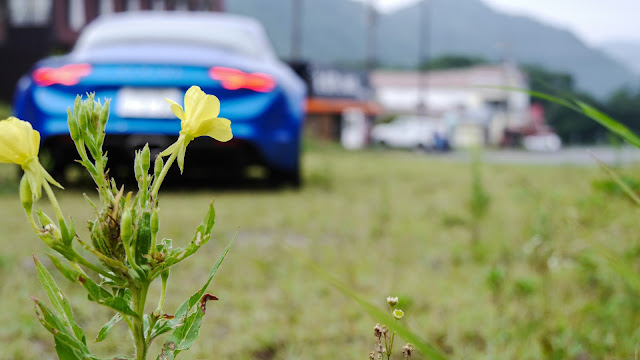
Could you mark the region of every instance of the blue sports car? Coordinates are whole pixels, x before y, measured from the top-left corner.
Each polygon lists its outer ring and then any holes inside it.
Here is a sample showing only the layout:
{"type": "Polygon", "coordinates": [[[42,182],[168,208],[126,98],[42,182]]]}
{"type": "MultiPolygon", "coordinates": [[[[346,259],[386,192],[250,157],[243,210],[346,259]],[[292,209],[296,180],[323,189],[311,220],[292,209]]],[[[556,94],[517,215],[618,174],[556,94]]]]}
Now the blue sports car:
{"type": "Polygon", "coordinates": [[[270,179],[298,186],[300,182],[300,142],[304,116],[305,84],[293,71],[276,57],[260,24],[251,18],[219,13],[163,12],[148,11],[116,14],[98,18],[84,29],[72,51],[66,55],[47,58],[37,63],[30,73],[19,79],[14,101],[14,115],[29,122],[41,133],[43,149],[51,155],[51,171],[61,176],[77,157],[69,135],[66,115],[77,94],[96,92],[96,98],[112,98],[105,146],[108,153],[111,171],[118,172],[120,166],[130,168],[133,151],[147,144],[158,153],[174,141],[180,129],[180,121],[174,116],[164,98],[181,102],[185,92],[191,85],[198,85],[207,93],[216,95],[221,101],[221,116],[231,120],[234,138],[229,143],[219,143],[207,137],[199,138],[190,145],[187,153],[185,171],[197,176],[216,169],[218,175],[241,174],[254,165],[263,166],[270,179]]]}

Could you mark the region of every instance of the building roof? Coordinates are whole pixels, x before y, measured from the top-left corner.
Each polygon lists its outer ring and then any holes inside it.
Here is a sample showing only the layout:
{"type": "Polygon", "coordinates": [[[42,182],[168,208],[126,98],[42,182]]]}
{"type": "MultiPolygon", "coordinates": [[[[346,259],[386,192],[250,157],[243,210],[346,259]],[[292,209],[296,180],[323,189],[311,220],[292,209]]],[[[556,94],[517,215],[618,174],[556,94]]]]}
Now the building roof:
{"type": "Polygon", "coordinates": [[[376,88],[387,87],[398,87],[402,88],[413,87],[419,87],[421,84],[426,87],[449,88],[455,88],[486,85],[493,86],[516,86],[520,87],[526,84],[526,75],[516,67],[511,65],[482,65],[461,69],[439,70],[426,72],[408,71],[378,70],[371,73],[371,78],[372,85],[376,88]]]}

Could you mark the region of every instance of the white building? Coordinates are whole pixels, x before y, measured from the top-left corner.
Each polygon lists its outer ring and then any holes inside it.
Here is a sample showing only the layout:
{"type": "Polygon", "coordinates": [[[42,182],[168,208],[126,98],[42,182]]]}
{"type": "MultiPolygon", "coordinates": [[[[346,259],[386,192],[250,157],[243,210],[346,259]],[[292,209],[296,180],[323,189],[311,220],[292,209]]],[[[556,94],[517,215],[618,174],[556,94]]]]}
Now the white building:
{"type": "Polygon", "coordinates": [[[477,141],[499,144],[506,129],[516,129],[527,125],[530,120],[529,110],[530,104],[528,93],[494,88],[501,87],[528,89],[527,76],[514,65],[505,65],[484,65],[461,69],[444,70],[425,72],[409,72],[384,70],[376,71],[371,74],[371,81],[376,93],[376,98],[388,114],[412,114],[421,113],[434,117],[439,117],[454,124],[459,130],[465,129],[464,141],[469,144],[474,143],[469,138],[469,126],[479,128],[475,133],[480,134],[485,138],[477,141]]]}

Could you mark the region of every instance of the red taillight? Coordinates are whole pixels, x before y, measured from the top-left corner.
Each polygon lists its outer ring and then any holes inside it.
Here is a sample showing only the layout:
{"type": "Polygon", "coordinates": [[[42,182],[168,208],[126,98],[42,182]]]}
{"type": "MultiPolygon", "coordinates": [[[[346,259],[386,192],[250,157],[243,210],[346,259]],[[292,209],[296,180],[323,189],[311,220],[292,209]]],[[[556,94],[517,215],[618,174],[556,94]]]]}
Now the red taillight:
{"type": "Polygon", "coordinates": [[[262,73],[247,73],[237,69],[222,67],[213,67],[209,70],[209,74],[212,79],[220,81],[221,85],[226,89],[232,90],[243,89],[248,89],[259,92],[267,92],[272,91],[276,84],[274,79],[270,75],[262,73]]]}
{"type": "Polygon", "coordinates": [[[65,86],[75,85],[79,82],[81,78],[90,74],[92,69],[90,64],[71,64],[56,68],[45,67],[34,70],[33,75],[33,79],[38,86],[47,86],[56,84],[67,85],[65,86]]]}

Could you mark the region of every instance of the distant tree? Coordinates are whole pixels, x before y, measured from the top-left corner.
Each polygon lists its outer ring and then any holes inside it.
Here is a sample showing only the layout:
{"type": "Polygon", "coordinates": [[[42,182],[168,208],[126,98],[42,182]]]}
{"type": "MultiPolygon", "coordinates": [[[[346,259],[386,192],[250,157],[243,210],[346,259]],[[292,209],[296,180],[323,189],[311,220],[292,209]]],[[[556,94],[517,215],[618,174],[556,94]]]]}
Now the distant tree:
{"type": "Polygon", "coordinates": [[[453,54],[449,54],[447,55],[443,55],[430,60],[424,63],[420,64],[419,68],[422,70],[436,70],[451,69],[471,67],[471,66],[485,64],[490,63],[484,58],[476,56],[472,56],[453,54]]]}
{"type": "Polygon", "coordinates": [[[624,124],[630,128],[636,133],[640,133],[640,87],[635,89],[625,87],[613,93],[609,98],[606,104],[606,112],[618,121],[624,124]]]}
{"type": "MultiPolygon", "coordinates": [[[[547,122],[563,140],[566,143],[591,143],[596,142],[606,137],[606,132],[600,125],[584,116],[558,104],[535,98],[532,102],[541,104],[544,108],[547,122]]],[[[570,74],[559,72],[554,72],[537,65],[524,65],[520,67],[528,75],[530,90],[567,98],[579,99],[599,108],[604,109],[605,107],[590,95],[579,91],[574,86],[574,80],[570,74]]]]}

